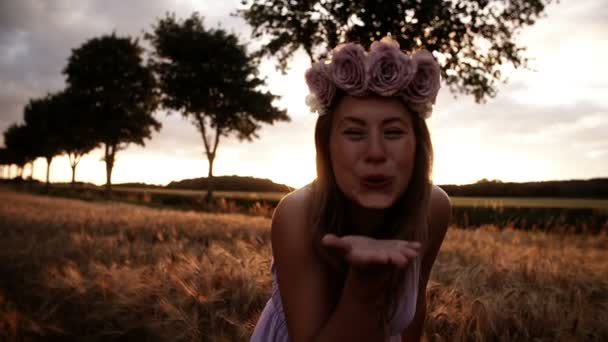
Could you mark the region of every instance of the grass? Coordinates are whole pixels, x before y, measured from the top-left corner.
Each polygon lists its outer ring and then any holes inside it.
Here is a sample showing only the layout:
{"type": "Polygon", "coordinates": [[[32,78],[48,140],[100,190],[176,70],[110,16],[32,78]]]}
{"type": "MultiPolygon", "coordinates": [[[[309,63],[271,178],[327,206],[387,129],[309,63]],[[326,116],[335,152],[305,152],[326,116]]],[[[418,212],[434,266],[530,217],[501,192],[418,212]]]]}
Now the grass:
{"type": "MultiPolygon", "coordinates": [[[[200,197],[206,195],[206,190],[176,189],[157,187],[159,188],[151,187],[147,188],[143,187],[119,186],[113,186],[112,191],[116,193],[141,193],[156,194],[175,195],[189,197],[200,197]]],[[[278,202],[288,192],[261,192],[239,191],[214,191],[214,197],[223,197],[229,199],[264,200],[269,201],[278,202]]],[[[96,189],[104,192],[104,186],[95,187],[88,185],[85,186],[79,186],[76,188],[85,189],[96,189]]],[[[53,188],[64,189],[71,189],[70,184],[53,184],[53,188]]]]}
{"type": "MultiPolygon", "coordinates": [[[[238,199],[261,200],[278,201],[288,193],[284,192],[258,192],[224,191],[214,191],[214,197],[222,197],[230,199],[238,199]]],[[[125,187],[117,187],[112,189],[113,191],[124,192],[143,192],[168,194],[199,197],[206,195],[206,190],[169,189],[162,188],[158,189],[152,188],[148,189],[125,187]]]]}
{"type": "MultiPolygon", "coordinates": [[[[0,189],[0,340],[128,341],[132,340],[175,341],[230,341],[247,340],[271,291],[269,219],[235,214],[215,214],[153,209],[129,204],[102,203],[28,195],[0,189]]],[[[427,291],[427,313],[426,336],[431,341],[569,341],[573,340],[608,341],[608,239],[604,236],[551,234],[485,226],[477,230],[450,229],[432,272],[427,291]]]]}

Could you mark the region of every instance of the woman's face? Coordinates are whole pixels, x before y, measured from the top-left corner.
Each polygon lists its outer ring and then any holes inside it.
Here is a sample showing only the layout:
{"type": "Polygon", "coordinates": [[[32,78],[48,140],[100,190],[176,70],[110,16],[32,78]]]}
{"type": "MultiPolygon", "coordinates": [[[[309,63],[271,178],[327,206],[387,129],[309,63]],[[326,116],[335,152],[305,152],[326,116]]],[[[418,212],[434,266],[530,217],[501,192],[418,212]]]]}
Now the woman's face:
{"type": "Polygon", "coordinates": [[[395,98],[345,96],[339,103],[334,113],[329,115],[334,115],[330,136],[330,155],[335,178],[339,187],[348,198],[365,208],[384,209],[391,206],[407,188],[413,171],[416,147],[416,141],[411,115],[401,101],[395,98]]]}

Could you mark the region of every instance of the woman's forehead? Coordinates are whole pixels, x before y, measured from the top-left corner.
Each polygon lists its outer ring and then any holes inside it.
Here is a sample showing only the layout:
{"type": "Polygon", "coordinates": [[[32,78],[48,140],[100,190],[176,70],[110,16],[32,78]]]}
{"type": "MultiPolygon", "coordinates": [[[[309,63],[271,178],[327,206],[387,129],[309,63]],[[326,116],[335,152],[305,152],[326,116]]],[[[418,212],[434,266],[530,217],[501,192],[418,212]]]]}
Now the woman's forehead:
{"type": "Polygon", "coordinates": [[[399,99],[395,98],[369,97],[357,97],[345,96],[338,105],[334,114],[336,123],[347,122],[366,124],[380,124],[390,122],[400,122],[407,124],[411,124],[411,115],[403,103],[399,99]]]}

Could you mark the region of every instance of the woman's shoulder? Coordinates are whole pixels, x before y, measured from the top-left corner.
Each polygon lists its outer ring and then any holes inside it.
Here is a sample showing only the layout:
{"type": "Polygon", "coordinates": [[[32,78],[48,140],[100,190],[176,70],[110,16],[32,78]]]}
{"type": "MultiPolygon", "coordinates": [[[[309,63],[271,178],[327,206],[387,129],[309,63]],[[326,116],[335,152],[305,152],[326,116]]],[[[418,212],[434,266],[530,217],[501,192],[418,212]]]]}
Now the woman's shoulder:
{"type": "Polygon", "coordinates": [[[451,215],[452,204],[450,199],[446,192],[438,186],[433,184],[431,190],[428,213],[430,233],[442,240],[446,232],[451,215]]]}
{"type": "Polygon", "coordinates": [[[429,208],[431,213],[438,214],[445,214],[447,209],[448,212],[451,210],[451,201],[447,193],[440,187],[434,184],[432,184],[431,192],[430,197],[430,204],[429,208]]]}
{"type": "Polygon", "coordinates": [[[300,217],[303,215],[305,215],[309,207],[310,202],[312,195],[312,184],[308,184],[291,192],[284,196],[279,202],[277,206],[275,211],[275,215],[280,215],[284,214],[290,216],[295,216],[300,217]]]}
{"type": "Polygon", "coordinates": [[[312,195],[311,184],[307,185],[295,190],[284,196],[279,202],[275,209],[272,219],[272,226],[273,234],[291,239],[300,239],[305,237],[305,227],[309,219],[308,212],[312,195]]]}

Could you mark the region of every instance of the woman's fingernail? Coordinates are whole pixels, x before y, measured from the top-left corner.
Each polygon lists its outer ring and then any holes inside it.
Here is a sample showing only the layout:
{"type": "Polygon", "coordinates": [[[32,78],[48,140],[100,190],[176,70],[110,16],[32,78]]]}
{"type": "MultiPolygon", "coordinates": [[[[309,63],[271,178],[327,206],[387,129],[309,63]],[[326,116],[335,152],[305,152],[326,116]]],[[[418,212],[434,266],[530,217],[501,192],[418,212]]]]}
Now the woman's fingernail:
{"type": "Polygon", "coordinates": [[[332,240],[333,240],[333,236],[331,234],[327,234],[323,236],[322,241],[323,242],[327,243],[328,242],[332,240]]]}

